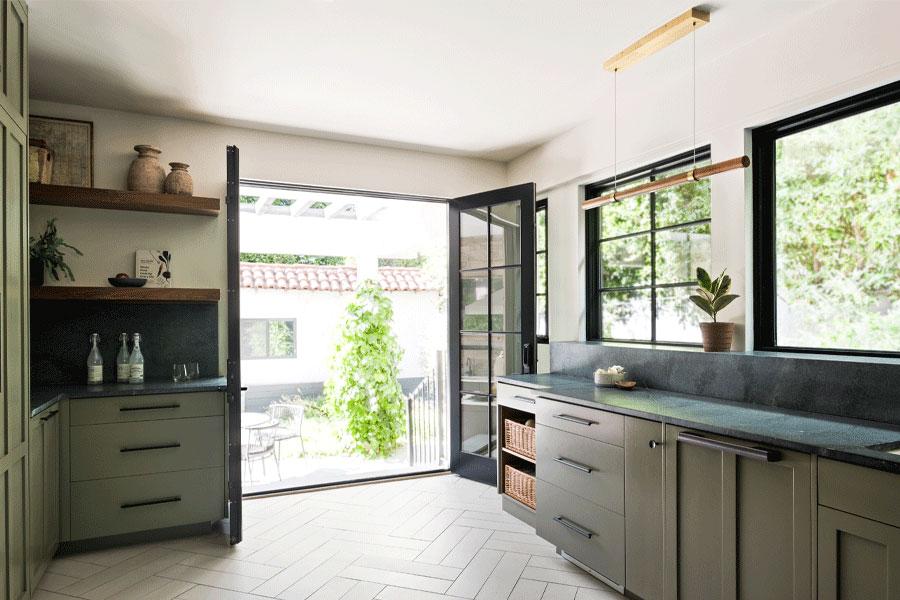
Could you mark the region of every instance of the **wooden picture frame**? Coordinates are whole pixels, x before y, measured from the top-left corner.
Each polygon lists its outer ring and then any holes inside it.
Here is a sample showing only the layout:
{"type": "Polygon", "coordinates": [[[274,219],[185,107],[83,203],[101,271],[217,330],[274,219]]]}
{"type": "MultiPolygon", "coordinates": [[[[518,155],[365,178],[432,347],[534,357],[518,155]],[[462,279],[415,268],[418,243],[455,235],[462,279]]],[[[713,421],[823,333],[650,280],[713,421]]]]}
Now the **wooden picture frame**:
{"type": "Polygon", "coordinates": [[[93,122],[80,120],[34,115],[29,117],[29,139],[42,139],[53,152],[54,158],[51,183],[55,185],[86,187],[93,187],[93,122]]]}

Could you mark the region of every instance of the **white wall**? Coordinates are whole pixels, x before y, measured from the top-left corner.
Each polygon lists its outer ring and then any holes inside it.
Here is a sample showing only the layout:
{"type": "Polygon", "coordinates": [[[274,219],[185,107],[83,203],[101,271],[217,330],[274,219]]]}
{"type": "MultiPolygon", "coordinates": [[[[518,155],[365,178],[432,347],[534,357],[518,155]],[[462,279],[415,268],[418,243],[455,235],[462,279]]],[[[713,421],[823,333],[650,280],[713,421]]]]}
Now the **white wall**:
{"type": "MultiPolygon", "coordinates": [[[[825,2],[820,9],[788,22],[774,22],[768,34],[708,64],[698,54],[697,85],[697,145],[711,143],[713,162],[750,152],[748,129],[900,79],[900,2],[862,2],[825,2]]],[[[597,104],[597,117],[510,162],[509,184],[533,181],[548,199],[549,224],[550,340],[584,339],[584,216],[579,206],[585,183],[613,176],[612,97],[597,104]]],[[[640,64],[618,75],[618,172],[622,172],[691,148],[690,68],[662,80],[642,78],[640,64]]],[[[744,324],[749,322],[750,263],[750,169],[716,176],[712,180],[712,269],[727,268],[735,281],[734,290],[743,297],[724,312],[726,318],[739,323],[736,347],[752,348],[752,341],[744,337],[744,324]]],[[[664,50],[683,53],[690,65],[689,42],[664,50]]],[[[598,70],[597,77],[613,77],[598,70]]],[[[715,28],[715,12],[710,26],[715,28]]]]}
{"type": "Polygon", "coordinates": [[[94,122],[94,187],[124,189],[128,167],[135,154],[131,148],[138,143],[154,144],[162,149],[162,162],[181,161],[191,164],[195,195],[221,197],[223,210],[218,218],[88,210],[40,206],[31,206],[32,234],[41,229],[47,219],[56,215],[62,238],[84,251],[84,258],[71,257],[70,263],[77,278],[75,285],[107,285],[105,277],[134,270],[133,251],[139,248],[170,249],[173,253],[173,279],[178,287],[217,287],[223,290],[219,310],[220,371],[224,372],[226,353],[226,225],[224,202],[226,183],[225,147],[233,143],[241,149],[241,176],[246,178],[447,197],[451,197],[503,186],[506,181],[506,165],[497,162],[301,137],[87,107],[52,103],[31,99],[31,114],[89,120],[94,122]]]}

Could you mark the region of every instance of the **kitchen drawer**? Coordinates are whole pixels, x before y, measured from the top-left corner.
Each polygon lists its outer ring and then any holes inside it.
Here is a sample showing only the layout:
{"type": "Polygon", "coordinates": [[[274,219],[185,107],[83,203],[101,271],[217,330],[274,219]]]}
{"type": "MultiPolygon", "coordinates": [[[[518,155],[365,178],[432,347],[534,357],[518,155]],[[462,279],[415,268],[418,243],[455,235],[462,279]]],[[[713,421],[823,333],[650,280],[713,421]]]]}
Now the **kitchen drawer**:
{"type": "Polygon", "coordinates": [[[614,445],[622,447],[624,442],[624,418],[620,415],[600,410],[543,398],[539,398],[537,402],[536,420],[538,424],[546,425],[614,445]]]}
{"type": "Polygon", "coordinates": [[[224,468],[198,470],[78,482],[71,485],[71,506],[72,540],[78,540],[191,524],[216,521],[224,517],[224,468]]]}
{"type": "Polygon", "coordinates": [[[611,511],[601,508],[571,493],[538,478],[537,485],[537,503],[536,526],[537,534],[582,563],[601,574],[620,586],[624,584],[624,517],[611,511]]]}
{"type": "Polygon", "coordinates": [[[224,417],[198,417],[181,419],[75,426],[70,428],[71,481],[76,481],[213,467],[224,467],[224,417]]]}
{"type": "Polygon", "coordinates": [[[498,387],[498,404],[526,412],[534,413],[536,408],[538,390],[502,383],[498,387]]]}
{"type": "Polygon", "coordinates": [[[537,474],[544,480],[618,514],[624,514],[624,449],[616,446],[543,425],[537,427],[537,474]]]}
{"type": "Polygon", "coordinates": [[[818,459],[818,504],[826,506],[886,523],[900,528],[900,475],[827,459],[818,459]]]}
{"type": "Polygon", "coordinates": [[[224,416],[224,395],[219,392],[205,392],[203,393],[168,394],[154,395],[76,399],[70,401],[70,425],[83,425],[105,423],[113,423],[206,416],[224,416]]]}

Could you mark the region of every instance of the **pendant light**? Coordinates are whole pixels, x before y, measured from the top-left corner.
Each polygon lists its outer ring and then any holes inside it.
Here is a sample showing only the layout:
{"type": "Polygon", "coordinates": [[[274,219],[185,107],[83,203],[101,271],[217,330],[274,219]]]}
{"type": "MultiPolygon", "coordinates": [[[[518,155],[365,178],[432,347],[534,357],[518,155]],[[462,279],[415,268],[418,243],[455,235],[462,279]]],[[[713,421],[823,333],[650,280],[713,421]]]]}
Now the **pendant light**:
{"type": "Polygon", "coordinates": [[[696,57],[695,30],[709,22],[709,12],[693,8],[673,19],[640,39],[605,62],[603,67],[614,74],[614,187],[612,192],[582,201],[582,208],[587,210],[628,198],[704,179],[717,174],[750,166],[750,159],[746,155],[702,167],[696,168],[696,57]],[[617,180],[617,74],[619,70],[633,64],[651,55],[688,34],[693,36],[692,64],[693,146],[694,160],[690,170],[668,177],[628,188],[622,191],[618,191],[617,180]]]}

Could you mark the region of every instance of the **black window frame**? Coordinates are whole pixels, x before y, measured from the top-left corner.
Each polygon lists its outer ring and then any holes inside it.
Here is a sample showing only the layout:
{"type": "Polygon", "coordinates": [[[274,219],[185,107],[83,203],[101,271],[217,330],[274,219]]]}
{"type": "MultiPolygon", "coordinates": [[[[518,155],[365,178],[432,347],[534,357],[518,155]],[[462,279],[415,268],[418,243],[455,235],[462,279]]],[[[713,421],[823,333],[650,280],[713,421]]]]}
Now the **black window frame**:
{"type": "MultiPolygon", "coordinates": [[[[711,223],[711,213],[710,218],[656,227],[656,192],[651,192],[650,197],[650,228],[607,238],[600,238],[601,206],[586,211],[585,219],[586,269],[586,339],[590,341],[687,347],[702,347],[700,342],[657,341],[656,327],[657,315],[657,289],[689,287],[695,283],[656,284],[655,240],[657,232],[698,224],[711,223]],[[609,288],[603,288],[600,279],[601,267],[600,242],[606,240],[627,238],[650,234],[650,255],[651,275],[650,284],[646,285],[609,288]],[[648,289],[651,295],[651,335],[650,340],[603,337],[602,310],[600,300],[602,291],[633,291],[648,289]]],[[[695,163],[711,160],[711,147],[709,144],[655,162],[604,180],[586,185],[584,189],[585,198],[594,198],[612,190],[616,184],[619,188],[649,177],[651,181],[657,174],[669,172],[680,167],[688,168],[695,163]]]]}
{"type": "MultiPolygon", "coordinates": [[[[544,246],[543,250],[537,248],[537,233],[535,236],[535,259],[536,263],[535,274],[535,306],[538,306],[537,298],[544,297],[544,320],[546,331],[546,335],[542,335],[536,334],[536,343],[543,344],[549,344],[549,332],[550,328],[549,311],[549,256],[548,252],[549,248],[549,213],[547,204],[548,198],[543,198],[536,201],[535,206],[535,222],[536,228],[538,223],[538,215],[542,210],[544,214],[544,246]],[[544,255],[545,273],[545,279],[543,290],[539,289],[538,274],[537,268],[538,260],[541,255],[544,255]]],[[[535,323],[538,323],[537,317],[535,323]]]]}
{"type": "Polygon", "coordinates": [[[239,319],[239,325],[243,331],[243,322],[266,322],[266,356],[252,356],[247,353],[242,352],[241,360],[287,360],[296,359],[298,355],[297,322],[297,318],[265,317],[248,317],[239,319]],[[271,322],[288,322],[293,323],[293,336],[292,353],[288,356],[271,356],[270,349],[270,332],[269,328],[271,322]]]}
{"type": "Polygon", "coordinates": [[[753,169],[752,177],[753,217],[753,323],[754,349],[758,351],[851,356],[888,357],[893,358],[900,357],[900,351],[881,351],[783,346],[777,345],[777,330],[775,204],[775,144],[778,139],[865,112],[900,102],[900,80],[752,130],[751,136],[753,169]]]}

